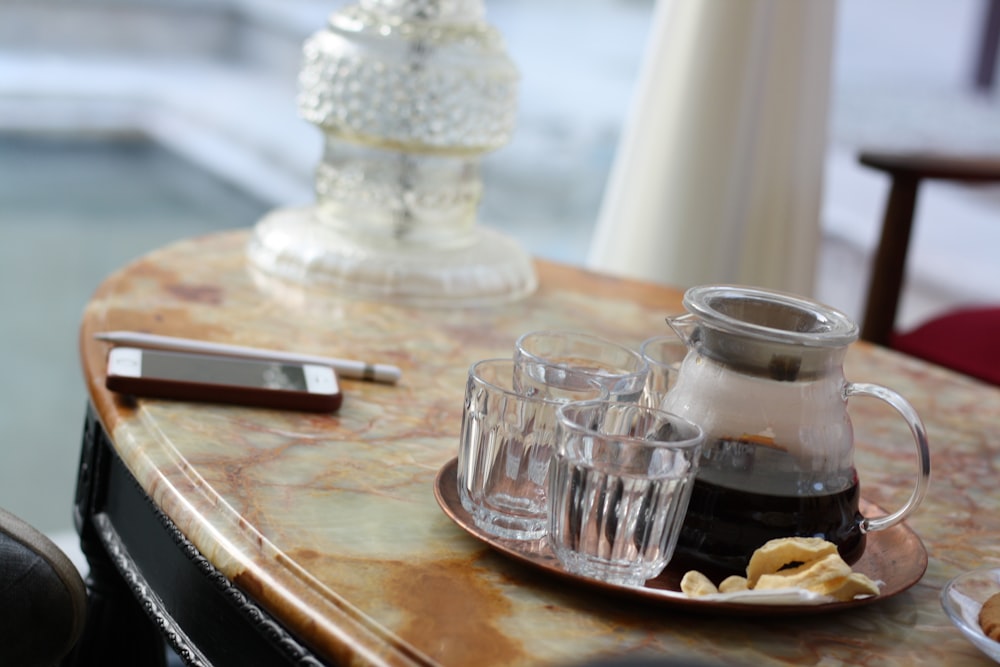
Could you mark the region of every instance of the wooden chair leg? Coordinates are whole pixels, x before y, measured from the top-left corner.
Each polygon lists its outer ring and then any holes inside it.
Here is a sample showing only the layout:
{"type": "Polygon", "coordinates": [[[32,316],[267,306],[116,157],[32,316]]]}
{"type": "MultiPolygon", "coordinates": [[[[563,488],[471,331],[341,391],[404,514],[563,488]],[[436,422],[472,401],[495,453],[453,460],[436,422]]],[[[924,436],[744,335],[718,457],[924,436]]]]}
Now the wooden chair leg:
{"type": "Polygon", "coordinates": [[[994,86],[998,53],[1000,49],[1000,0],[986,0],[987,3],[983,31],[979,47],[975,75],[975,85],[978,90],[985,92],[991,91],[994,86]]]}
{"type": "Polygon", "coordinates": [[[881,238],[873,262],[866,307],[861,334],[862,339],[881,345],[889,344],[898,307],[919,186],[921,179],[910,174],[895,173],[893,179],[882,228],[881,238]]]}

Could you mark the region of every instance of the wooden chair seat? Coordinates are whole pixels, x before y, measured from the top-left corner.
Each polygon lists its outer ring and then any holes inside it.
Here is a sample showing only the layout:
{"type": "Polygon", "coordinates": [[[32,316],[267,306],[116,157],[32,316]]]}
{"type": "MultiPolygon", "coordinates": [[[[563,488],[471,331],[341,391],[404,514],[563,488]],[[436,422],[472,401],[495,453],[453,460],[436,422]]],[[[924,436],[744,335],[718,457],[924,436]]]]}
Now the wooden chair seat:
{"type": "Polygon", "coordinates": [[[1000,307],[959,309],[932,319],[911,331],[892,334],[889,345],[894,349],[957,371],[990,383],[1000,386],[1000,307]]]}

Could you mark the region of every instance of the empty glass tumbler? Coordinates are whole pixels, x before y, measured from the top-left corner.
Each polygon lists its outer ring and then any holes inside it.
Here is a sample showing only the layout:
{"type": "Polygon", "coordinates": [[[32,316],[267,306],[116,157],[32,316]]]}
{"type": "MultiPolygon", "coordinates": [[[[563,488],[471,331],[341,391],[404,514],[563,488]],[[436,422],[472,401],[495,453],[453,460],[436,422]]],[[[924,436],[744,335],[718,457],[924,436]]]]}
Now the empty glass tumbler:
{"type": "Polygon", "coordinates": [[[623,345],[596,336],[572,331],[545,330],[525,333],[516,341],[514,355],[515,363],[515,386],[524,393],[546,392],[551,386],[570,386],[594,379],[607,388],[610,399],[624,402],[640,400],[648,373],[648,365],[639,353],[623,345]]]}
{"type": "Polygon", "coordinates": [[[660,574],[671,558],[688,503],[703,441],[702,428],[678,416],[634,403],[592,402],[566,404],[559,409],[558,443],[551,464],[549,494],[549,539],[557,556],[567,571],[616,584],[638,586],[660,574]]]}
{"type": "Polygon", "coordinates": [[[591,379],[580,385],[567,386],[555,385],[549,388],[545,395],[525,395],[514,390],[513,379],[514,362],[509,359],[490,359],[478,362],[471,367],[468,376],[458,458],[458,485],[461,502],[479,528],[493,535],[507,539],[530,540],[543,537],[547,530],[547,477],[556,437],[557,409],[568,401],[600,399],[607,396],[606,390],[591,379]]]}
{"type": "Polygon", "coordinates": [[[688,351],[687,344],[676,335],[662,335],[647,339],[640,345],[639,352],[649,366],[649,370],[642,398],[640,402],[651,407],[659,408],[666,394],[673,386],[677,379],[680,367],[688,351]]]}

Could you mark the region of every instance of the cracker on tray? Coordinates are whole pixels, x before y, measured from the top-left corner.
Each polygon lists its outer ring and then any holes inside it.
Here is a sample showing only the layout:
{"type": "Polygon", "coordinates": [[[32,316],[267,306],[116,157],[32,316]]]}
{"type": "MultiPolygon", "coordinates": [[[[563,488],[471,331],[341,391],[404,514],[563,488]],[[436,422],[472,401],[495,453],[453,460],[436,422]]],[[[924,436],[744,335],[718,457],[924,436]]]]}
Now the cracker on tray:
{"type": "MultiPolygon", "coordinates": [[[[771,590],[789,588],[798,588],[832,597],[839,601],[848,601],[860,596],[879,595],[879,585],[862,573],[854,572],[840,556],[834,544],[821,538],[791,537],[771,540],[755,551],[748,564],[746,578],[731,575],[717,586],[702,573],[693,570],[686,573],[681,581],[681,591],[692,598],[715,593],[727,593],[748,590],[771,590]]],[[[995,633],[1000,637],[1000,594],[997,594],[995,624],[995,633]]]]}

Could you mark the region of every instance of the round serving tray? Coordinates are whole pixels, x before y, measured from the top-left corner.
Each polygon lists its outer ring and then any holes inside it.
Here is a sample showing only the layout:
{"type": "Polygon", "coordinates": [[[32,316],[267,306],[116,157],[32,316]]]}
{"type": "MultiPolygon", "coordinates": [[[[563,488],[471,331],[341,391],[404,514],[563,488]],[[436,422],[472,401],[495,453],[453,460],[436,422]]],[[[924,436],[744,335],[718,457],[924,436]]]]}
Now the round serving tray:
{"type": "MultiPolygon", "coordinates": [[[[852,601],[815,604],[784,604],[704,600],[682,596],[679,583],[684,572],[668,566],[660,576],[647,582],[642,588],[612,584],[565,571],[544,539],[528,542],[498,538],[478,528],[470,515],[461,504],[457,487],[457,459],[451,459],[439,471],[434,484],[435,497],[445,514],[466,532],[503,554],[561,578],[593,588],[694,610],[740,614],[784,614],[827,613],[876,603],[901,593],[919,581],[927,568],[928,560],[926,549],[918,536],[904,524],[869,534],[864,555],[853,565],[853,569],[882,584],[880,595],[857,599],[852,601]]],[[[884,514],[879,507],[862,499],[861,510],[866,516],[884,514]]]]}

